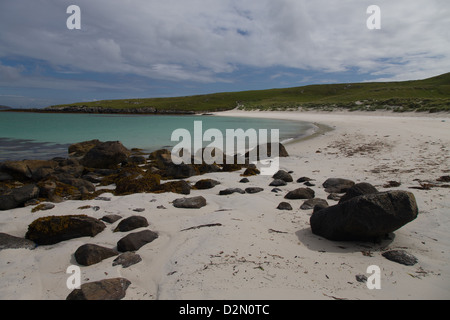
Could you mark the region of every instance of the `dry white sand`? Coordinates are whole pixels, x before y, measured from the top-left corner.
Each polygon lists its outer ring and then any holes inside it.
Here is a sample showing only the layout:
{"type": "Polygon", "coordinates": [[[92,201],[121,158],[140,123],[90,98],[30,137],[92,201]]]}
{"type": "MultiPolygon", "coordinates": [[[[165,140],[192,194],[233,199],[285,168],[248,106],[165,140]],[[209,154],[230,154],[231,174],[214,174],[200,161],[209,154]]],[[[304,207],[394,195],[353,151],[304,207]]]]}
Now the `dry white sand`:
{"type": "MultiPolygon", "coordinates": [[[[231,173],[212,173],[188,179],[193,183],[200,179],[211,178],[221,181],[221,185],[206,191],[193,190],[190,196],[202,195],[207,199],[208,205],[200,209],[176,209],[170,202],[183,196],[176,194],[137,194],[121,197],[104,194],[112,201],[67,201],[48,211],[31,212],[31,207],[0,212],[0,232],[24,237],[29,224],[38,217],[51,215],[84,214],[99,218],[107,214],[144,215],[150,223],[149,228],[159,234],[159,238],[137,250],[143,260],[131,267],[112,266],[113,257],[91,266],[81,268],[83,283],[107,278],[124,277],[131,281],[125,299],[400,299],[450,299],[450,204],[449,189],[435,187],[430,190],[409,189],[420,185],[418,180],[433,182],[442,175],[450,175],[450,118],[448,114],[423,115],[382,113],[249,112],[231,111],[220,114],[226,116],[268,117],[321,123],[334,129],[309,139],[285,145],[291,157],[281,159],[281,169],[293,170],[294,182],[282,187],[283,192],[273,193],[268,185],[272,180],[270,176],[252,176],[248,184],[239,184],[242,171],[231,173]],[[402,183],[396,189],[413,191],[420,211],[418,218],[395,232],[395,239],[378,244],[357,242],[339,242],[329,241],[311,233],[309,220],[312,210],[299,210],[302,200],[286,200],[293,205],[294,211],[281,211],[276,209],[286,192],[303,186],[294,181],[302,176],[314,178],[316,197],[327,198],[322,184],[328,177],[340,177],[373,184],[381,191],[388,190],[382,186],[391,179],[402,183]],[[403,249],[419,258],[415,266],[405,266],[385,259],[381,254],[384,249],[403,249]],[[381,289],[369,290],[365,283],[357,282],[355,276],[361,274],[371,277],[366,271],[371,264],[381,268],[381,289]],[[265,190],[257,194],[218,195],[220,190],[230,187],[243,187],[260,186],[265,190]],[[223,225],[183,231],[190,227],[211,223],[223,225]],[[98,211],[77,209],[83,205],[100,206],[98,211]],[[145,212],[135,213],[134,208],[145,208],[145,212]],[[167,209],[158,209],[162,204],[167,209]]],[[[124,233],[112,233],[117,221],[95,237],[80,238],[34,249],[9,249],[0,251],[0,299],[64,299],[71,291],[66,286],[66,269],[76,262],[72,254],[83,243],[93,243],[113,248],[124,233]]],[[[337,202],[329,200],[330,205],[337,202]]]]}

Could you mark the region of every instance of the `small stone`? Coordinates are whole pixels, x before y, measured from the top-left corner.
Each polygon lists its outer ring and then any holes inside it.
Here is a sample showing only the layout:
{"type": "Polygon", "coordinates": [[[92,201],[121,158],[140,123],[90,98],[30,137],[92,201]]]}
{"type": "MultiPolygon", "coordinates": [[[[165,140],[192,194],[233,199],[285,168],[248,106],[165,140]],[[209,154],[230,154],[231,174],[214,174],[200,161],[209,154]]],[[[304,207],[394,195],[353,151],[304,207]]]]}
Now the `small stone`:
{"type": "Polygon", "coordinates": [[[279,179],[275,179],[268,185],[271,186],[286,186],[287,184],[287,182],[283,180],[279,179]]]}
{"type": "Polygon", "coordinates": [[[416,257],[409,253],[403,250],[391,250],[383,253],[382,256],[391,261],[392,261],[405,265],[410,266],[414,265],[419,261],[416,257]]]}
{"type": "Polygon", "coordinates": [[[293,210],[292,205],[291,207],[290,203],[286,202],[282,202],[278,205],[277,209],[280,210],[293,210]]]}
{"type": "Polygon", "coordinates": [[[245,189],[245,192],[251,194],[258,193],[264,191],[264,189],[259,187],[250,187],[245,189]]]}
{"type": "Polygon", "coordinates": [[[142,259],[140,255],[133,252],[125,252],[120,255],[114,260],[112,264],[113,266],[120,265],[124,268],[126,268],[139,262],[143,260],[142,259]]]}
{"type": "Polygon", "coordinates": [[[107,215],[106,215],[99,219],[101,220],[111,224],[123,218],[121,217],[123,216],[113,214],[107,215]]]}
{"type": "Polygon", "coordinates": [[[219,195],[229,195],[235,193],[245,194],[245,191],[239,188],[227,188],[229,189],[221,190],[219,193],[219,195]]]}
{"type": "Polygon", "coordinates": [[[368,280],[366,275],[363,275],[359,274],[355,276],[356,280],[359,282],[364,283],[368,281],[366,280],[368,280]]]}

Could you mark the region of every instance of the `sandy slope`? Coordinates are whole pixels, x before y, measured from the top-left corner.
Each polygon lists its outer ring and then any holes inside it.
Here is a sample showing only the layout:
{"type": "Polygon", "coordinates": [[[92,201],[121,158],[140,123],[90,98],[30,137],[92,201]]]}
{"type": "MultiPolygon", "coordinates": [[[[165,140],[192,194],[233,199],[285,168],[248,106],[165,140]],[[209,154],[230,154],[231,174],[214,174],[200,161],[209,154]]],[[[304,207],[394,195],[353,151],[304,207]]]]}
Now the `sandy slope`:
{"type": "MultiPolygon", "coordinates": [[[[174,194],[138,194],[122,197],[111,197],[111,201],[69,201],[57,204],[53,210],[31,213],[31,207],[0,212],[0,232],[24,237],[29,223],[40,216],[83,213],[97,218],[113,213],[124,216],[143,215],[149,220],[150,229],[159,233],[159,238],[138,251],[144,261],[125,269],[112,265],[113,257],[98,264],[81,268],[83,282],[122,276],[132,281],[125,299],[438,299],[450,299],[450,206],[449,189],[435,188],[428,190],[408,189],[420,185],[416,179],[433,181],[442,175],[450,175],[450,115],[396,115],[385,113],[246,112],[232,111],[220,114],[231,116],[267,117],[314,122],[329,126],[334,129],[320,134],[314,138],[285,145],[291,157],[281,159],[281,169],[292,170],[294,181],[303,175],[314,179],[316,197],[327,198],[321,184],[330,176],[370,182],[381,191],[388,180],[401,181],[401,187],[391,189],[409,190],[415,194],[420,213],[417,219],[396,232],[394,239],[380,244],[352,242],[332,242],[312,234],[309,225],[310,210],[299,210],[302,200],[287,200],[293,205],[294,211],[280,211],[275,208],[287,192],[303,185],[293,182],[282,188],[283,192],[275,194],[268,185],[273,180],[268,176],[255,176],[245,185],[239,183],[241,173],[214,173],[188,179],[192,182],[208,177],[219,180],[222,184],[206,191],[193,190],[190,196],[203,195],[209,204],[201,209],[176,209],[170,203],[181,195],[174,194]],[[402,248],[415,255],[420,261],[414,266],[405,266],[386,260],[380,253],[387,248],[402,248]],[[369,265],[378,265],[381,269],[381,290],[369,290],[365,284],[356,281],[355,275],[365,274],[369,265]],[[244,187],[261,186],[266,190],[257,194],[218,196],[219,190],[231,187],[244,187]],[[181,231],[186,228],[219,222],[220,226],[181,231]],[[101,207],[98,211],[77,209],[88,204],[101,207]],[[146,208],[142,213],[133,212],[134,208],[146,208]],[[161,204],[167,209],[157,209],[161,204]]],[[[33,250],[19,249],[0,250],[0,299],[64,299],[72,291],[66,288],[67,267],[75,262],[73,254],[81,244],[90,242],[113,248],[124,234],[112,232],[117,221],[94,238],[80,238],[33,250]]]]}

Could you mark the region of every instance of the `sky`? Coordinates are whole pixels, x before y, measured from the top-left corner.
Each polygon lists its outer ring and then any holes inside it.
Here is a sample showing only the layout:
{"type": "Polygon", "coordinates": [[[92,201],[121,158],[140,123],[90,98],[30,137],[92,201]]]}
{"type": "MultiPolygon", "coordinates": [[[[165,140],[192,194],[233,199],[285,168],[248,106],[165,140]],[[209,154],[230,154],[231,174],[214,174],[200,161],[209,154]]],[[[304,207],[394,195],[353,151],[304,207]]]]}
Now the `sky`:
{"type": "Polygon", "coordinates": [[[180,96],[210,93],[303,86],[313,84],[377,81],[397,81],[422,79],[450,72],[450,0],[182,0],[0,0],[0,104],[17,108],[39,108],[51,105],[101,100],[180,96]],[[67,9],[71,4],[80,7],[80,29],[68,29],[67,24],[74,16],[67,9]],[[367,21],[377,17],[367,10],[370,5],[378,5],[380,29],[368,29],[367,21]]]}

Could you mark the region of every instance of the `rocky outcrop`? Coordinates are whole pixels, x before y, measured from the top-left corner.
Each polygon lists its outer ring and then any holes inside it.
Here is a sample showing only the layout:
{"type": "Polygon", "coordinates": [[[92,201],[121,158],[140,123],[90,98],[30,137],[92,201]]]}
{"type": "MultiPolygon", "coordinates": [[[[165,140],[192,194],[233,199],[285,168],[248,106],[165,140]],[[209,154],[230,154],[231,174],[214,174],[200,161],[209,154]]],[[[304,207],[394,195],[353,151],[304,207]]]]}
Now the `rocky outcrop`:
{"type": "Polygon", "coordinates": [[[107,141],[99,144],[90,149],[81,160],[81,164],[86,167],[93,168],[115,168],[122,162],[126,161],[131,152],[126,148],[118,141],[107,141]]]}
{"type": "Polygon", "coordinates": [[[37,198],[39,195],[39,189],[35,184],[31,184],[18,188],[12,189],[8,191],[2,195],[0,195],[0,210],[8,210],[16,208],[25,204],[29,200],[37,198]]]}
{"type": "Polygon", "coordinates": [[[414,195],[412,193],[403,191],[392,191],[358,196],[336,205],[314,212],[310,219],[310,223],[312,232],[317,235],[322,236],[330,240],[336,240],[340,241],[351,240],[371,241],[381,239],[386,235],[400,228],[416,218],[418,214],[418,210],[414,195]]]}

